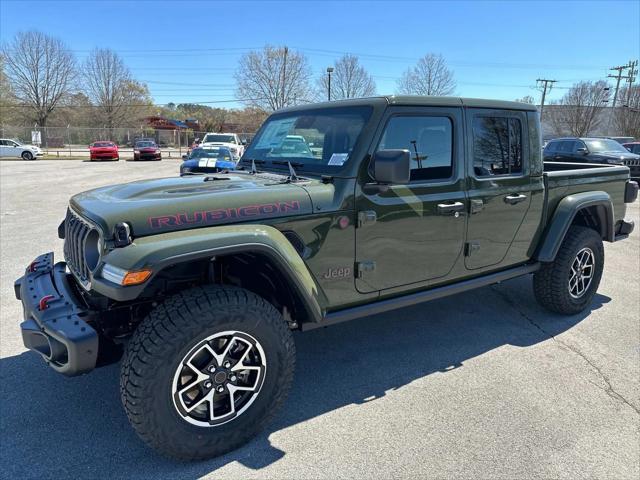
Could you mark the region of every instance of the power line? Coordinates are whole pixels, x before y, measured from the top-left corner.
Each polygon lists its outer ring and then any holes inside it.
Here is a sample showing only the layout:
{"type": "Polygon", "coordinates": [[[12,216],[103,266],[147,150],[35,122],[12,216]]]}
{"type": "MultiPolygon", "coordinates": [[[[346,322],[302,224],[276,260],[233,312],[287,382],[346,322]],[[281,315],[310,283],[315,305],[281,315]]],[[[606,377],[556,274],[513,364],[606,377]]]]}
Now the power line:
{"type": "MultiPolygon", "coordinates": [[[[141,108],[163,107],[172,104],[211,104],[234,103],[239,103],[262,100],[266,100],[268,99],[263,97],[261,98],[237,99],[216,100],[206,101],[199,101],[191,102],[187,101],[163,103],[145,104],[131,104],[125,105],[126,107],[141,108]]],[[[88,108],[105,108],[100,105],[59,105],[58,108],[63,109],[88,108]]],[[[0,104],[0,108],[30,108],[31,104],[0,104]]]]}

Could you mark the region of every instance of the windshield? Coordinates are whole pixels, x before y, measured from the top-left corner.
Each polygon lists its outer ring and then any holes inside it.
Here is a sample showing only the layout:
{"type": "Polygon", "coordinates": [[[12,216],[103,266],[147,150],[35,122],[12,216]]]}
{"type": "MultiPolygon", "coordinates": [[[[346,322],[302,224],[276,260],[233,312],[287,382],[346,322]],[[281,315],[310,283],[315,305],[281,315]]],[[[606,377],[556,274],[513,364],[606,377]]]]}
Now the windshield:
{"type": "Polygon", "coordinates": [[[188,158],[190,159],[213,158],[217,159],[224,160],[232,161],[231,152],[227,149],[209,149],[197,148],[193,150],[188,158]]]}
{"type": "Polygon", "coordinates": [[[347,162],[372,111],[372,107],[339,107],[337,108],[315,109],[306,111],[286,113],[270,117],[265,123],[251,143],[243,157],[245,161],[254,160],[269,163],[291,162],[293,166],[322,170],[330,170],[341,167],[347,162]]]}
{"type": "Polygon", "coordinates": [[[143,148],[154,147],[157,145],[153,142],[145,141],[141,142],[137,142],[135,145],[136,148],[143,148]]]}
{"type": "Polygon", "coordinates": [[[220,143],[231,143],[236,144],[235,137],[234,135],[216,134],[206,134],[203,140],[203,143],[211,142],[220,143]]]}
{"type": "Polygon", "coordinates": [[[586,139],[585,142],[590,152],[613,152],[628,153],[628,151],[619,143],[614,140],[608,139],[586,139]]]}
{"type": "Polygon", "coordinates": [[[107,142],[97,142],[92,145],[95,147],[99,147],[97,148],[104,147],[113,147],[114,145],[113,143],[107,142]]]}

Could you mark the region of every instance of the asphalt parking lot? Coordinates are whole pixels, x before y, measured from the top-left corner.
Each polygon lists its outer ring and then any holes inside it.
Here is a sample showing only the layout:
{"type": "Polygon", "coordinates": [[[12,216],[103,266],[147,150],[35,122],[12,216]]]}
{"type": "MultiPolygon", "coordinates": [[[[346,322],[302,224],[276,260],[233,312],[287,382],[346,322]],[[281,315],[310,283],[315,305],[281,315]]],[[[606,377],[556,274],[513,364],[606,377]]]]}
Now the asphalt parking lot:
{"type": "MultiPolygon", "coordinates": [[[[36,355],[25,351],[20,335],[21,308],[13,293],[13,282],[36,255],[52,250],[62,259],[62,243],[55,235],[70,195],[99,185],[177,174],[179,161],[90,163],[70,161],[0,162],[0,281],[1,477],[6,478],[372,478],[593,478],[636,479],[640,474],[640,238],[637,229],[627,241],[606,245],[606,266],[600,289],[589,312],[569,318],[546,313],[534,301],[530,278],[522,278],[423,305],[296,335],[298,358],[296,377],[290,398],[271,426],[248,445],[223,457],[200,463],[179,463],[164,459],[146,447],[134,434],[119,403],[117,364],[78,378],[65,378],[50,371],[36,355]]],[[[627,216],[640,225],[638,201],[629,207],[627,216]]]]}

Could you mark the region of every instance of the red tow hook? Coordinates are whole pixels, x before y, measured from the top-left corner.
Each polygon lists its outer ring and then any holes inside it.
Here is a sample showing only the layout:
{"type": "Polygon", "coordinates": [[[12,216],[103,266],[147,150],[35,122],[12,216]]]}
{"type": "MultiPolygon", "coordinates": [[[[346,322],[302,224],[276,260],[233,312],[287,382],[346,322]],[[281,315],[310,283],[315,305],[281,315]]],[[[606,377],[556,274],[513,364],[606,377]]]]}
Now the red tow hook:
{"type": "Polygon", "coordinates": [[[55,295],[47,295],[43,297],[42,297],[39,302],[39,310],[42,311],[48,308],[48,302],[56,297],[53,296],[55,295]]]}

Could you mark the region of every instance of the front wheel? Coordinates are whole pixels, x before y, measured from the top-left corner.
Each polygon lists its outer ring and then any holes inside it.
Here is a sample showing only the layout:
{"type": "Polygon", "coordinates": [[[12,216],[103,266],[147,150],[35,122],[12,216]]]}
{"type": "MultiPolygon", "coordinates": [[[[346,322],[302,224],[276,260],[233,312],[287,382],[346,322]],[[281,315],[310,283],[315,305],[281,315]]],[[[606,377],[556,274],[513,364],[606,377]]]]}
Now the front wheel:
{"type": "Polygon", "coordinates": [[[186,290],[168,299],[149,314],[138,327],[127,348],[121,371],[121,397],[132,426],[144,441],[165,455],[186,460],[211,458],[234,449],[245,443],[264,427],[285,401],[292,382],[295,362],[295,348],[291,332],[282,316],[273,306],[257,295],[242,289],[229,287],[206,286],[186,290]]]}
{"type": "Polygon", "coordinates": [[[22,159],[27,160],[33,160],[34,157],[32,153],[28,151],[24,151],[21,155],[22,159]]]}
{"type": "Polygon", "coordinates": [[[578,226],[573,226],[569,230],[553,262],[543,264],[539,271],[534,274],[534,291],[537,301],[546,308],[554,312],[569,315],[580,313],[590,305],[599,285],[603,271],[604,263],[604,250],[602,240],[598,232],[589,228],[578,226]]]}

